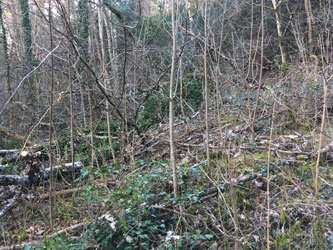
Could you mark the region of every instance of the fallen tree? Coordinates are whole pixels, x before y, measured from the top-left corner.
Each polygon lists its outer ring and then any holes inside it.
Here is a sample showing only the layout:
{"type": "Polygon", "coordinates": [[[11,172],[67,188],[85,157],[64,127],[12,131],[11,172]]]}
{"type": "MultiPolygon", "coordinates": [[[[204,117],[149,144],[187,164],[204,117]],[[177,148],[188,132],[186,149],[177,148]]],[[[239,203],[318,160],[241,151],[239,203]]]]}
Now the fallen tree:
{"type": "Polygon", "coordinates": [[[0,156],[2,156],[8,154],[18,153],[20,150],[16,149],[4,149],[0,150],[0,156]]]}
{"type": "Polygon", "coordinates": [[[20,185],[27,185],[31,184],[31,180],[29,180],[29,176],[27,175],[23,176],[17,175],[0,175],[0,186],[20,185]]]}
{"type": "MultiPolygon", "coordinates": [[[[29,171],[27,175],[19,176],[21,175],[0,175],[0,186],[21,185],[34,185],[38,184],[43,180],[47,180],[51,169],[47,168],[48,169],[42,170],[38,176],[38,173],[34,171],[29,171]]],[[[62,165],[54,166],[52,169],[54,172],[59,171],[64,172],[77,171],[83,167],[83,163],[81,162],[75,162],[73,167],[72,168],[72,163],[67,163],[62,165]]]]}

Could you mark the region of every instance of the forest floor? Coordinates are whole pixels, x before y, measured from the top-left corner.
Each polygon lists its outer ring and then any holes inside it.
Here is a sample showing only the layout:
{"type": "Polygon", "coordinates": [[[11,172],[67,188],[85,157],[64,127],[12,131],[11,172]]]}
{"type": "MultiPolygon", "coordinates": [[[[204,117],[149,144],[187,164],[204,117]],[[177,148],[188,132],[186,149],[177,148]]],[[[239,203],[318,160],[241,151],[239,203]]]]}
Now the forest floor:
{"type": "MultiPolygon", "coordinates": [[[[252,129],[252,121],[246,109],[232,109],[231,104],[228,111],[212,107],[209,114],[209,146],[211,157],[209,168],[206,159],[206,146],[204,112],[199,111],[189,119],[175,120],[175,127],[180,197],[174,198],[172,192],[172,170],[169,164],[169,129],[167,124],[161,123],[133,140],[124,152],[127,164],[114,163],[106,157],[99,159],[99,164],[91,164],[88,151],[81,144],[76,159],[82,163],[64,165],[70,158],[67,153],[61,152],[62,157],[56,159],[54,165],[59,165],[53,173],[52,196],[50,200],[49,175],[49,163],[46,150],[41,147],[31,149],[26,157],[19,151],[1,153],[1,183],[7,185],[0,187],[0,249],[234,249],[267,249],[267,220],[269,220],[269,239],[270,249],[333,249],[333,146],[332,141],[333,129],[329,115],[323,136],[318,169],[317,164],[320,133],[320,119],[316,121],[299,118],[283,105],[271,103],[262,107],[252,129]],[[15,185],[8,185],[8,177],[15,175],[27,178],[16,181],[15,185]],[[316,170],[319,170],[318,182],[319,188],[316,194],[316,170]],[[31,169],[39,170],[32,174],[31,169]]],[[[107,139],[101,136],[96,138],[96,156],[108,150],[107,139]]],[[[69,138],[65,134],[54,147],[68,150],[69,138]]],[[[78,134],[82,144],[87,135],[78,134]]],[[[263,102],[273,98],[267,97],[263,102]]]]}

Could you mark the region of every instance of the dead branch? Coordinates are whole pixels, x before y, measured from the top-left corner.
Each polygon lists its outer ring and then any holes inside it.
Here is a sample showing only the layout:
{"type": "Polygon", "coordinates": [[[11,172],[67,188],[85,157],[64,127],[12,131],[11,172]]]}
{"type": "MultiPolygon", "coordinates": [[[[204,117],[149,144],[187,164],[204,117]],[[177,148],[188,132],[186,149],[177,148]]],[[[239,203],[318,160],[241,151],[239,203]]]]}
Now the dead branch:
{"type": "MultiPolygon", "coordinates": [[[[66,164],[55,166],[53,167],[53,171],[56,171],[61,170],[63,172],[67,172],[72,170],[72,163],[64,163],[66,164]]],[[[78,162],[74,162],[74,170],[76,171],[80,169],[84,166],[82,162],[76,161],[78,162]]],[[[51,171],[51,170],[52,169],[48,168],[43,171],[47,174],[51,171]]]]}

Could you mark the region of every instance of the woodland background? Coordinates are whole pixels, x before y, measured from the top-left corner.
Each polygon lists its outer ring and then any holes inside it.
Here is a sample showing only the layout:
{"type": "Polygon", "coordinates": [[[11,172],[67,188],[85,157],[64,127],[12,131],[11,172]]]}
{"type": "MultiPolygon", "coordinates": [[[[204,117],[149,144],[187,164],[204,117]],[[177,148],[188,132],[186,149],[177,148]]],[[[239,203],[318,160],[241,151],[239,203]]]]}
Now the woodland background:
{"type": "Polygon", "coordinates": [[[0,246],[4,249],[333,249],[333,191],[332,187],[333,169],[332,117],[333,107],[333,0],[116,0],[0,0],[0,246]]]}

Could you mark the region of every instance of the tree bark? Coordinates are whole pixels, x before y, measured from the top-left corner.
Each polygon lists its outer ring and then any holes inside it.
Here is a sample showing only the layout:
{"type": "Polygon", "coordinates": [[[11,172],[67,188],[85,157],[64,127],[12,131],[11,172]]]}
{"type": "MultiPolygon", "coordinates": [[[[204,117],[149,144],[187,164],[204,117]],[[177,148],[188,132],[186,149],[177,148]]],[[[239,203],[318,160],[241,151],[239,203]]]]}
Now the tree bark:
{"type": "Polygon", "coordinates": [[[204,97],[205,95],[205,121],[206,127],[205,131],[206,141],[206,151],[207,163],[208,169],[210,166],[210,159],[209,140],[209,133],[208,114],[208,78],[207,59],[208,39],[208,17],[207,19],[208,11],[207,13],[208,5],[207,0],[205,0],[205,7],[204,16],[205,14],[204,21],[205,38],[204,55],[204,68],[205,92],[204,97]]]}
{"type": "Polygon", "coordinates": [[[23,176],[15,175],[0,175],[0,186],[18,185],[30,185],[31,183],[31,182],[28,175],[23,176]]]}
{"type": "Polygon", "coordinates": [[[311,5],[310,0],[304,0],[305,9],[307,17],[308,35],[309,54],[310,55],[312,55],[313,51],[313,33],[312,18],[311,5]]]}
{"type": "Polygon", "coordinates": [[[174,196],[178,198],[178,190],[177,171],[175,155],[174,131],[174,84],[176,60],[176,53],[177,49],[176,42],[176,36],[177,32],[176,27],[176,4],[175,0],[172,0],[172,38],[173,42],[172,57],[172,63],[170,77],[169,103],[169,127],[170,149],[170,158],[172,166],[173,172],[173,184],[174,196]]]}
{"type": "MultiPolygon", "coordinates": [[[[9,96],[13,95],[12,94],[12,91],[10,79],[10,63],[8,50],[8,46],[6,30],[3,19],[2,0],[0,0],[0,23],[2,30],[2,37],[4,54],[6,67],[6,71],[7,87],[7,91],[9,96]]],[[[10,102],[10,112],[9,123],[9,127],[12,128],[13,118],[13,114],[12,99],[10,102]]]]}
{"type": "MultiPolygon", "coordinates": [[[[50,170],[49,177],[49,196],[50,194],[49,201],[49,218],[51,230],[53,227],[53,206],[54,202],[52,198],[53,190],[53,161],[54,157],[52,145],[53,137],[53,107],[54,85],[54,59],[52,54],[50,58],[51,68],[50,90],[49,95],[50,93],[49,100],[50,98],[49,107],[50,111],[49,112],[49,119],[50,123],[49,130],[49,143],[48,147],[49,155],[49,166],[50,170]]],[[[52,23],[52,15],[51,4],[52,6],[51,0],[49,0],[49,7],[48,11],[49,17],[49,25],[50,47],[50,51],[52,51],[54,46],[53,42],[52,23]]]]}
{"type": "MultiPolygon", "coordinates": [[[[28,0],[20,0],[21,16],[21,23],[23,31],[24,56],[23,65],[24,70],[23,75],[27,74],[31,69],[32,63],[32,27],[30,17],[29,3],[28,0]]],[[[30,103],[35,103],[36,98],[35,97],[35,87],[33,81],[34,80],[28,79],[28,85],[29,97],[28,99],[30,103]]]]}
{"type": "Polygon", "coordinates": [[[277,29],[279,46],[281,55],[281,62],[282,64],[286,64],[287,62],[285,50],[284,45],[282,27],[282,21],[281,14],[279,10],[279,6],[281,3],[281,1],[277,3],[276,0],[272,0],[272,2],[275,14],[276,20],[276,25],[277,29]]]}

